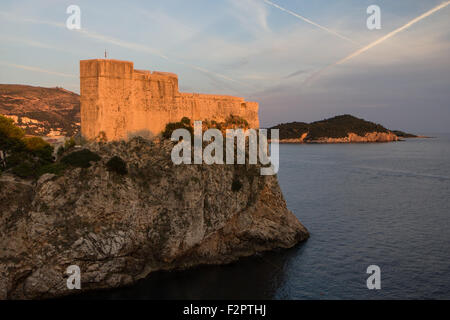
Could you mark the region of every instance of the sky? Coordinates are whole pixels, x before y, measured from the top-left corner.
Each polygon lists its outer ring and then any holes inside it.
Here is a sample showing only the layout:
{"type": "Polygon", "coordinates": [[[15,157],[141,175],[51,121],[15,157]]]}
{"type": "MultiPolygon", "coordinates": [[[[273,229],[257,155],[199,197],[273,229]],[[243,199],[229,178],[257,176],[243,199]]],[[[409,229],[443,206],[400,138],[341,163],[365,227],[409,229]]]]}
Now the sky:
{"type": "Polygon", "coordinates": [[[0,83],[28,84],[49,87],[60,86],[79,93],[79,59],[103,58],[105,49],[109,58],[133,61],[136,69],[166,71],[178,74],[180,91],[236,95],[259,103],[261,126],[265,127],[292,121],[315,121],[341,114],[350,114],[380,123],[389,128],[419,133],[450,132],[450,4],[436,11],[397,33],[389,34],[430,10],[449,1],[439,0],[313,0],[180,0],[76,1],[50,0],[32,1],[2,0],[0,8],[0,83]],[[66,27],[66,8],[76,4],[81,10],[81,30],[71,30],[66,27]],[[379,6],[381,14],[381,29],[369,30],[366,24],[368,17],[367,8],[374,4],[379,6]],[[352,54],[367,46],[363,53],[352,54]],[[370,46],[387,35],[387,39],[370,46]]]}

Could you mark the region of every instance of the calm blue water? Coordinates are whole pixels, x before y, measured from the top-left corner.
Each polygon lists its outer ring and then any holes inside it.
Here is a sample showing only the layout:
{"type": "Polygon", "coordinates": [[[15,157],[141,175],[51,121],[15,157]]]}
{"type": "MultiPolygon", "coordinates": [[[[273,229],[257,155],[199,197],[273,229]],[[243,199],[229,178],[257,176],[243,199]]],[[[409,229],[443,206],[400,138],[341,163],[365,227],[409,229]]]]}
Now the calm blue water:
{"type": "Polygon", "coordinates": [[[281,145],[279,181],[289,207],[311,233],[311,238],[305,243],[292,249],[249,258],[227,266],[205,267],[179,272],[159,272],[129,288],[91,293],[83,296],[88,298],[197,299],[237,299],[241,298],[264,299],[413,299],[427,298],[438,299],[450,299],[450,136],[443,136],[433,139],[413,139],[403,142],[380,144],[320,145],[281,145]],[[373,263],[381,268],[381,290],[368,290],[366,286],[366,268],[373,263]]]}

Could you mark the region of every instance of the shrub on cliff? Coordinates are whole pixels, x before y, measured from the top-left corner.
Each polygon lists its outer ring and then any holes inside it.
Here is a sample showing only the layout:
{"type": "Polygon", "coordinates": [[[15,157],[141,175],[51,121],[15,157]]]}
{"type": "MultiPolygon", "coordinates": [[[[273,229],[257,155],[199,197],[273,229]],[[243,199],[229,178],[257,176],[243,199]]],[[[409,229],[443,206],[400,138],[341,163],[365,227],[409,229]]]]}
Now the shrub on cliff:
{"type": "Polygon", "coordinates": [[[248,121],[239,116],[233,115],[229,115],[221,125],[222,127],[226,129],[231,128],[240,128],[245,129],[249,127],[248,121]]]}
{"type": "Polygon", "coordinates": [[[126,162],[121,158],[117,156],[113,156],[106,164],[107,168],[107,170],[111,172],[115,172],[121,175],[124,175],[128,173],[126,162]]]}
{"type": "Polygon", "coordinates": [[[0,133],[2,133],[6,136],[13,139],[22,139],[25,135],[24,131],[20,128],[14,125],[14,121],[1,115],[0,116],[0,133]]]}
{"type": "Polygon", "coordinates": [[[27,178],[33,178],[37,176],[37,169],[33,164],[33,163],[27,161],[23,161],[12,168],[12,173],[18,176],[18,177],[26,179],[27,178]]]}
{"type": "Polygon", "coordinates": [[[186,117],[184,117],[178,122],[173,122],[169,123],[165,126],[165,130],[162,133],[162,137],[166,139],[170,139],[173,131],[177,129],[181,129],[182,128],[187,129],[193,136],[193,127],[190,119],[186,117]]]}
{"type": "Polygon", "coordinates": [[[2,164],[4,170],[11,170],[11,172],[22,178],[38,178],[40,168],[53,162],[53,147],[48,143],[39,137],[25,137],[23,130],[14,125],[12,120],[2,116],[0,116],[0,149],[4,157],[2,164]]]}
{"type": "Polygon", "coordinates": [[[61,160],[61,163],[75,167],[85,168],[89,168],[91,165],[90,161],[95,162],[100,161],[101,157],[99,155],[87,149],[82,149],[84,150],[76,151],[64,156],[61,160]]]}
{"type": "Polygon", "coordinates": [[[48,143],[41,138],[39,137],[32,137],[28,138],[25,138],[24,141],[26,148],[33,154],[42,160],[46,162],[52,162],[53,160],[53,150],[54,148],[48,143]]]}
{"type": "Polygon", "coordinates": [[[57,151],[57,156],[59,157],[63,155],[64,153],[65,152],[70,150],[74,148],[76,144],[75,140],[72,136],[71,138],[65,141],[64,146],[60,146],[57,151]]]}
{"type": "Polygon", "coordinates": [[[50,163],[52,164],[45,165],[39,168],[37,172],[38,174],[38,176],[40,176],[47,173],[58,175],[62,175],[67,167],[65,164],[61,163],[50,163]]]}
{"type": "Polygon", "coordinates": [[[232,182],[232,190],[233,192],[237,192],[240,191],[243,185],[241,181],[236,177],[235,176],[232,182]]]}
{"type": "Polygon", "coordinates": [[[14,124],[13,120],[0,115],[0,149],[6,154],[10,154],[12,153],[24,151],[26,146],[23,140],[24,134],[23,130],[16,126],[14,124]]]}

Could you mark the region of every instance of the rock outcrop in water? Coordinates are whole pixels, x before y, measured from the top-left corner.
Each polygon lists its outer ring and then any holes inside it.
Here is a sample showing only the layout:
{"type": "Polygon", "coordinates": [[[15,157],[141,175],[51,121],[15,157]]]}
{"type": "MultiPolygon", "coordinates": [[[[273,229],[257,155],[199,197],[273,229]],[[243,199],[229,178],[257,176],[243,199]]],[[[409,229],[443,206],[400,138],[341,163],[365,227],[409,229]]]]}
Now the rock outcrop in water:
{"type": "Polygon", "coordinates": [[[371,132],[366,134],[362,136],[354,133],[350,133],[345,137],[322,137],[312,140],[311,138],[310,140],[306,139],[307,133],[303,134],[300,138],[295,139],[283,139],[278,142],[283,143],[363,143],[384,142],[388,142],[399,141],[398,136],[391,132],[388,133],[384,132],[371,132]]]}
{"type": "Polygon", "coordinates": [[[308,231],[288,209],[275,176],[261,176],[256,165],[173,165],[169,156],[173,143],[169,141],[148,141],[138,137],[128,142],[116,142],[105,144],[91,144],[86,146],[102,158],[87,168],[74,168],[66,170],[62,175],[45,174],[37,181],[25,181],[6,174],[0,177],[0,299],[29,299],[55,297],[75,293],[66,287],[66,267],[77,264],[81,270],[81,290],[118,287],[129,284],[147,276],[153,271],[186,268],[204,264],[223,264],[263,251],[290,247],[308,238],[308,231]],[[128,173],[123,175],[107,169],[106,163],[115,155],[126,161],[128,173]]]}

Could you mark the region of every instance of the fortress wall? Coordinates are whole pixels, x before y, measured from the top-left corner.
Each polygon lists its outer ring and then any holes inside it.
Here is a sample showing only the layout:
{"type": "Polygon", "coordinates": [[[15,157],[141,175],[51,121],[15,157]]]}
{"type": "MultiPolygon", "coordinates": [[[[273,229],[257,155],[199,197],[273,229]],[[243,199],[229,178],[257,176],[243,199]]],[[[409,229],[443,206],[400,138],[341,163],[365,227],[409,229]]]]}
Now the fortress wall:
{"type": "Polygon", "coordinates": [[[245,102],[243,98],[220,95],[213,95],[190,93],[180,93],[178,87],[178,78],[176,74],[163,72],[153,72],[142,70],[134,70],[132,62],[101,59],[80,61],[81,113],[82,136],[89,140],[97,139],[102,132],[108,140],[128,139],[133,136],[138,135],[145,137],[150,137],[163,131],[167,123],[179,121],[184,117],[188,117],[192,120],[210,120],[223,121],[231,114],[245,118],[253,128],[259,128],[258,107],[257,102],[245,102]]]}
{"type": "Polygon", "coordinates": [[[90,140],[99,137],[100,132],[103,132],[108,140],[126,136],[128,119],[127,118],[128,110],[132,107],[133,67],[133,62],[120,61],[99,59],[95,60],[82,61],[80,64],[81,114],[81,131],[83,136],[90,140]]]}
{"type": "Polygon", "coordinates": [[[132,107],[129,113],[128,131],[127,138],[137,135],[145,137],[150,137],[159,133],[164,130],[165,126],[170,120],[170,110],[175,106],[178,93],[178,76],[171,74],[164,74],[153,72],[154,73],[147,72],[146,74],[138,73],[134,73],[134,81],[132,91],[133,100],[132,107]]]}
{"type": "Polygon", "coordinates": [[[258,104],[246,102],[243,98],[230,96],[218,95],[195,94],[189,93],[181,93],[181,98],[179,103],[180,109],[180,113],[177,117],[181,119],[183,113],[190,109],[190,118],[194,120],[214,120],[218,122],[224,121],[230,114],[240,116],[246,119],[249,123],[250,127],[257,128],[259,127],[258,113],[258,104]]]}

